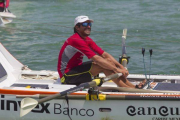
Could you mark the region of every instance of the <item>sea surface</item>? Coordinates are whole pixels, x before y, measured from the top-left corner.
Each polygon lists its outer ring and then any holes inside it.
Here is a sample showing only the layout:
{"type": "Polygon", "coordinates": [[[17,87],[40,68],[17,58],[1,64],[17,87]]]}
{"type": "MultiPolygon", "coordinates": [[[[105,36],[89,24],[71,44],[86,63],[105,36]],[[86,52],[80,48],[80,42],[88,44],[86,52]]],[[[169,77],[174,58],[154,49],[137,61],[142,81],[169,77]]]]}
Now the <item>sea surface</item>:
{"type": "MultiPolygon", "coordinates": [[[[94,20],[90,37],[104,50],[114,56],[117,60],[122,53],[121,41],[123,29],[127,28],[127,34],[126,45],[127,55],[130,56],[128,67],[129,72],[132,73],[165,74],[180,74],[180,4],[179,0],[11,0],[9,10],[18,17],[11,23],[0,27],[0,42],[8,49],[10,53],[22,63],[33,70],[51,70],[56,71],[59,51],[64,41],[73,34],[74,20],[76,16],[82,15],[86,15],[94,20]],[[141,49],[145,47],[144,64],[143,61],[143,57],[141,49]],[[154,50],[152,55],[150,58],[149,49],[154,50]],[[145,63],[145,69],[143,68],[145,63]]],[[[85,56],[84,61],[88,60],[85,56]]]]}

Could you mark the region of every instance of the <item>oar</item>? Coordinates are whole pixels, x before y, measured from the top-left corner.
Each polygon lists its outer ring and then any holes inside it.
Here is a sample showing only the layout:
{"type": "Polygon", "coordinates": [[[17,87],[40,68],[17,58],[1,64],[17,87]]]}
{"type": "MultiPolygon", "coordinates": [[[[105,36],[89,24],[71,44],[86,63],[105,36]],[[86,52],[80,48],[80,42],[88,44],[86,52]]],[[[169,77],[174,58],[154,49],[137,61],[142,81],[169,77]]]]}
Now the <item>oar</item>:
{"type": "Polygon", "coordinates": [[[120,64],[122,64],[127,70],[127,67],[128,61],[130,57],[126,55],[126,47],[125,42],[127,33],[127,29],[123,29],[122,42],[122,57],[121,54],[119,60],[120,64]]]}
{"type": "MultiPolygon", "coordinates": [[[[26,98],[22,99],[21,103],[20,112],[20,117],[21,117],[27,114],[28,113],[39,104],[43,103],[56,98],[59,97],[67,95],[73,93],[77,91],[84,90],[82,89],[93,87],[99,85],[101,81],[100,79],[94,79],[93,81],[85,83],[80,84],[80,85],[73,88],[71,88],[62,92],[52,95],[49,96],[41,99],[37,101],[37,100],[30,98],[26,98]]],[[[109,81],[109,80],[118,78],[123,74],[121,73],[118,73],[111,75],[104,78],[102,80],[103,83],[109,81]]]]}

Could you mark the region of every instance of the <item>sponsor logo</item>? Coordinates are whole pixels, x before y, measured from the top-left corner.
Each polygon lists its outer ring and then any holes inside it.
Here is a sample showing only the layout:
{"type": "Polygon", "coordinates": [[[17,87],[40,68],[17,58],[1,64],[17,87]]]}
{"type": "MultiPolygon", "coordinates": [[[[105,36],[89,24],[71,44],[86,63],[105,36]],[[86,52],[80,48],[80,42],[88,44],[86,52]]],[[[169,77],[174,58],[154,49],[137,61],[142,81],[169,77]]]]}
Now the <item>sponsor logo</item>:
{"type": "Polygon", "coordinates": [[[180,120],[180,118],[178,117],[153,117],[152,120],[180,120]]]}
{"type": "Polygon", "coordinates": [[[165,117],[170,115],[174,116],[172,115],[176,116],[174,115],[180,115],[180,108],[176,107],[169,107],[165,106],[155,107],[142,107],[128,106],[126,110],[126,111],[129,116],[144,115],[159,115],[165,117]]]}
{"type": "Polygon", "coordinates": [[[69,113],[69,115],[83,116],[87,116],[91,117],[94,116],[94,111],[91,109],[86,109],[80,108],[82,109],[73,108],[69,108],[69,110],[66,106],[66,108],[62,108],[61,104],[55,103],[54,106],[54,114],[59,114],[68,115],[68,111],[69,113]]]}
{"type": "MultiPolygon", "coordinates": [[[[51,104],[49,103],[43,103],[38,105],[30,112],[37,113],[55,114],[68,115],[68,114],[71,115],[82,116],[86,116],[90,117],[94,116],[95,111],[91,109],[77,108],[72,108],[62,107],[62,105],[58,103],[53,103],[53,108],[50,109],[51,104]]],[[[0,100],[0,110],[3,111],[3,110],[8,111],[19,111],[20,107],[20,105],[21,101],[7,100],[9,99],[5,98],[5,95],[1,95],[0,100]]]]}
{"type": "MultiPolygon", "coordinates": [[[[5,95],[1,95],[1,98],[0,103],[1,101],[0,106],[0,110],[13,111],[18,111],[20,109],[20,105],[21,101],[19,101],[9,100],[5,99],[5,95]]],[[[43,103],[38,105],[30,112],[41,113],[45,113],[43,112],[48,113],[50,114],[50,112],[48,108],[50,104],[51,103],[47,103],[45,104],[43,103]]]]}

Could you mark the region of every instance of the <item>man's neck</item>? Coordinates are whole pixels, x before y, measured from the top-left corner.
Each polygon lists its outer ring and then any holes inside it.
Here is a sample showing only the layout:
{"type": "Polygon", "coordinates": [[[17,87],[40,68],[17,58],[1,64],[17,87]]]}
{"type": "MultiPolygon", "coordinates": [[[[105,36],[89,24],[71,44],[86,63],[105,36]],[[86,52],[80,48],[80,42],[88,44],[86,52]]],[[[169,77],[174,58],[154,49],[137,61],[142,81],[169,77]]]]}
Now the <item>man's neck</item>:
{"type": "Polygon", "coordinates": [[[83,35],[77,32],[82,39],[86,40],[86,37],[88,36],[83,36],[83,35]]]}

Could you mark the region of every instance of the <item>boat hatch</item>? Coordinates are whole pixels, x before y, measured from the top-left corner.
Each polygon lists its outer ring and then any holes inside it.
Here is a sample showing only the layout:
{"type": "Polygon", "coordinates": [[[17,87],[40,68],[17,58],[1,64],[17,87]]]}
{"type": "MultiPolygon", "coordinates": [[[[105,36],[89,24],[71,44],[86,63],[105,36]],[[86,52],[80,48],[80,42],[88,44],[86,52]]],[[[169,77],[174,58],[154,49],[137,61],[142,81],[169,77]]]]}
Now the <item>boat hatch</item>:
{"type": "Polygon", "coordinates": [[[180,84],[170,83],[158,83],[154,88],[154,90],[165,90],[176,91],[180,91],[180,84]]]}
{"type": "Polygon", "coordinates": [[[48,85],[36,84],[14,84],[10,86],[13,87],[24,87],[28,88],[41,89],[49,89],[49,86],[48,85]]]}
{"type": "Polygon", "coordinates": [[[7,73],[1,63],[0,64],[0,82],[4,81],[3,80],[3,77],[4,79],[7,75],[7,73]]]}
{"type": "Polygon", "coordinates": [[[111,108],[99,108],[99,111],[102,112],[111,112],[111,108]]]}

